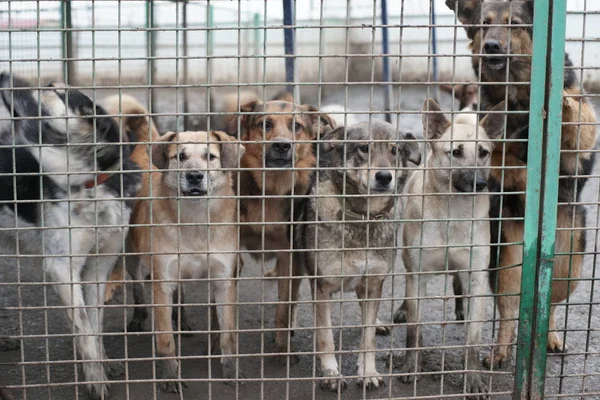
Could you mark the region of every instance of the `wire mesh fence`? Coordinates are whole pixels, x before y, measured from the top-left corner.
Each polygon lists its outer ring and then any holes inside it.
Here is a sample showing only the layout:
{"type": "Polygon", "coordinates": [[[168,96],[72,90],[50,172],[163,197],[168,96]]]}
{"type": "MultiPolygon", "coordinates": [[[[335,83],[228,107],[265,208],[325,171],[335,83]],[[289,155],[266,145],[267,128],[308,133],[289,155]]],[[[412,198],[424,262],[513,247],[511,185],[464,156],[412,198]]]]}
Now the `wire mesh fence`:
{"type": "Polygon", "coordinates": [[[394,2],[361,0],[284,2],[88,1],[11,1],[0,4],[0,126],[0,399],[147,398],[299,399],[444,398],[600,398],[597,262],[600,192],[595,164],[598,96],[598,5],[591,1],[466,1],[394,2]]]}

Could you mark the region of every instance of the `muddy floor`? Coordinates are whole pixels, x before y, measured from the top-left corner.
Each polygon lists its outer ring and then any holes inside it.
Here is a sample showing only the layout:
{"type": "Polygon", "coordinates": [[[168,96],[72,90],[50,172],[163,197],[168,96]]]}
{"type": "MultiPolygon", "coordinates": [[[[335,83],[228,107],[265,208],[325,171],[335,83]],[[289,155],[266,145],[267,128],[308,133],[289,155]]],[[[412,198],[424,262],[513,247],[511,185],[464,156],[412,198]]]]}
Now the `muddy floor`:
{"type": "MultiPolygon", "coordinates": [[[[269,266],[247,261],[238,286],[239,352],[239,367],[251,381],[235,388],[217,381],[222,376],[218,359],[203,355],[208,340],[207,285],[201,282],[186,285],[187,301],[194,304],[187,308],[187,314],[196,333],[177,342],[182,356],[182,376],[188,385],[181,395],[161,393],[151,381],[160,372],[152,359],[153,342],[150,334],[122,334],[132,311],[121,306],[124,298],[128,304],[132,303],[130,286],[109,305],[105,315],[105,344],[110,358],[125,360],[126,374],[116,379],[111,389],[112,399],[267,399],[342,399],[403,398],[418,396],[425,398],[462,398],[462,362],[466,327],[455,322],[450,278],[442,277],[433,278],[428,287],[432,299],[425,302],[423,366],[424,373],[417,383],[403,384],[394,375],[399,371],[393,366],[402,361],[406,327],[395,325],[390,336],[378,336],[378,368],[385,376],[386,386],[369,393],[353,383],[342,393],[329,393],[318,387],[319,365],[314,352],[316,348],[312,328],[314,324],[308,283],[302,285],[297,327],[293,341],[300,354],[300,363],[291,366],[278,364],[272,356],[272,333],[276,296],[276,283],[259,279],[269,266]]],[[[74,365],[74,346],[63,311],[51,308],[59,305],[55,292],[39,283],[44,281],[39,260],[22,261],[19,268],[15,260],[5,259],[0,265],[0,335],[22,336],[22,349],[0,353],[0,385],[28,388],[12,390],[16,399],[86,399],[84,389],[71,383],[82,379],[81,369],[74,365]]],[[[558,329],[567,329],[566,340],[570,348],[566,355],[549,355],[546,384],[547,398],[581,399],[600,399],[600,312],[598,308],[600,285],[594,281],[600,273],[595,271],[598,240],[598,179],[591,179],[584,190],[582,201],[588,202],[587,252],[582,279],[568,307],[560,306],[558,314],[558,329]]],[[[360,340],[360,311],[352,293],[346,293],[343,301],[333,306],[334,333],[340,354],[342,374],[350,376],[355,373],[356,353],[360,340]]],[[[398,262],[391,277],[387,279],[379,317],[388,324],[404,292],[403,266],[398,262]]],[[[382,110],[383,100],[381,88],[349,87],[347,102],[349,110],[366,111],[371,101],[373,110],[382,110]]],[[[508,399],[512,390],[514,365],[510,364],[499,370],[486,373],[494,399],[508,399]]],[[[394,100],[401,98],[401,111],[414,112],[419,110],[426,95],[425,87],[409,86],[394,94],[394,100]]],[[[165,89],[155,94],[155,112],[161,114],[183,111],[182,103],[176,103],[174,94],[165,89]]],[[[491,296],[487,308],[482,353],[488,354],[497,325],[493,321],[496,317],[491,296]]],[[[421,134],[421,115],[408,113],[393,119],[405,131],[421,134]]],[[[190,93],[190,114],[206,111],[208,96],[206,92],[190,93]]],[[[322,91],[321,104],[344,103],[344,89],[328,89],[322,91]]],[[[156,119],[161,132],[178,128],[175,117],[158,115],[156,119]]],[[[192,114],[188,120],[188,128],[205,127],[206,118],[192,114]]],[[[303,102],[317,104],[317,89],[304,88],[303,102]]],[[[450,98],[444,95],[441,108],[450,109],[450,98]]],[[[129,91],[142,99],[146,98],[146,91],[129,91]]],[[[600,175],[600,167],[597,163],[594,175],[600,175]]],[[[358,114],[357,119],[369,118],[367,114],[358,114]]],[[[106,94],[98,89],[97,95],[100,99],[106,94]]],[[[219,89],[212,89],[214,98],[219,89]]],[[[211,124],[218,125],[216,118],[211,124]]]]}

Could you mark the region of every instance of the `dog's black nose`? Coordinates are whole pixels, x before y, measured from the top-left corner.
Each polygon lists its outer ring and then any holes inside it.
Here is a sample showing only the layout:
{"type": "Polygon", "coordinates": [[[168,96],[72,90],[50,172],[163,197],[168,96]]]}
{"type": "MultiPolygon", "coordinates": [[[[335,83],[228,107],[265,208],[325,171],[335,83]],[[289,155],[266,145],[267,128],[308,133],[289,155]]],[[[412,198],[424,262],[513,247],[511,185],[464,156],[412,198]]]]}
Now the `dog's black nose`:
{"type": "Polygon", "coordinates": [[[276,142],[272,144],[273,151],[274,150],[279,153],[283,153],[284,154],[289,152],[291,148],[291,143],[287,142],[276,142]]]}
{"type": "Polygon", "coordinates": [[[484,45],[484,52],[487,54],[496,54],[501,53],[501,46],[499,42],[495,40],[487,40],[484,45]]]}
{"type": "Polygon", "coordinates": [[[391,182],[392,178],[392,174],[388,171],[379,171],[375,174],[375,178],[378,183],[382,185],[387,185],[391,182]]]}
{"type": "Polygon", "coordinates": [[[187,181],[191,184],[196,184],[200,183],[203,179],[204,178],[204,174],[203,173],[196,171],[192,171],[194,172],[190,172],[186,173],[186,177],[187,181]]]}
{"type": "Polygon", "coordinates": [[[479,179],[476,181],[475,188],[477,192],[480,192],[486,189],[487,187],[487,183],[485,180],[479,179]]]}

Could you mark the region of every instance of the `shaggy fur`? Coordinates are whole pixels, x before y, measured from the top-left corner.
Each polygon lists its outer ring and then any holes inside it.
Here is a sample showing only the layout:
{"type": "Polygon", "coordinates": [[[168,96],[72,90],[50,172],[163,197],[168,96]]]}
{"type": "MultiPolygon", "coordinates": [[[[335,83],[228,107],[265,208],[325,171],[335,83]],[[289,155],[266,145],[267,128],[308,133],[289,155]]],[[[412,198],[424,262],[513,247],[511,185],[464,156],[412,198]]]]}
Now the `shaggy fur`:
{"type": "Polygon", "coordinates": [[[124,145],[117,125],[104,110],[81,92],[58,85],[52,85],[36,94],[27,88],[29,83],[2,73],[0,81],[4,103],[15,119],[14,137],[8,132],[3,135],[0,156],[0,242],[3,252],[18,252],[36,255],[52,255],[44,260],[48,280],[59,284],[53,286],[66,310],[72,332],[79,334],[74,339],[78,355],[83,361],[83,370],[86,384],[92,398],[108,397],[107,373],[120,373],[118,365],[102,362],[107,359],[102,340],[103,300],[105,285],[127,234],[132,202],[127,199],[135,195],[139,187],[140,176],[135,165],[129,160],[129,146],[124,145]],[[10,148],[13,142],[24,147],[10,148]],[[94,284],[81,284],[80,281],[94,281],[94,284]],[[18,119],[38,116],[44,119],[18,119]]]}
{"type": "Polygon", "coordinates": [[[310,196],[329,196],[325,197],[310,197],[302,219],[309,224],[299,225],[295,232],[295,248],[307,250],[301,253],[302,265],[309,275],[313,287],[312,292],[315,297],[316,342],[324,378],[322,386],[334,392],[345,386],[334,352],[335,348],[331,323],[331,295],[342,288],[346,291],[354,290],[361,301],[363,332],[357,364],[358,372],[362,385],[368,389],[376,389],[384,382],[375,367],[375,336],[378,309],[384,280],[393,267],[396,253],[394,249],[397,225],[395,221],[401,214],[400,206],[396,201],[403,188],[408,175],[407,160],[419,165],[421,156],[418,144],[412,135],[397,134],[391,124],[378,121],[362,123],[345,128],[340,127],[324,136],[322,148],[324,153],[322,165],[329,168],[320,172],[318,180],[309,192],[310,196]],[[320,249],[344,249],[344,251],[315,251],[320,249]],[[369,247],[370,251],[357,250],[365,247],[369,247]]]}
{"type": "MultiPolygon", "coordinates": [[[[520,115],[511,114],[508,119],[506,137],[510,139],[526,139],[528,135],[528,113],[530,101],[530,85],[517,84],[530,81],[532,44],[533,1],[517,1],[447,0],[446,4],[455,11],[458,18],[466,27],[468,37],[472,40],[473,64],[475,71],[487,85],[481,87],[481,109],[487,110],[506,98],[508,111],[525,111],[520,115]],[[511,24],[506,26],[484,27],[488,24],[511,24]]],[[[558,201],[563,204],[558,207],[555,253],[554,279],[552,286],[552,303],[564,301],[577,286],[585,249],[585,232],[578,228],[585,227],[585,209],[580,205],[567,205],[563,203],[577,202],[594,162],[593,153],[596,141],[596,117],[592,107],[580,91],[573,71],[566,67],[563,96],[563,126],[562,130],[559,191],[558,201]]],[[[522,253],[522,245],[492,246],[490,279],[494,293],[501,294],[497,302],[501,320],[498,338],[499,345],[492,356],[486,359],[487,364],[501,364],[508,358],[509,345],[514,339],[519,303],[519,296],[503,296],[520,292],[522,253]]],[[[493,169],[491,191],[502,191],[502,209],[500,196],[492,196],[490,216],[494,219],[524,217],[525,195],[510,192],[526,192],[527,142],[512,142],[496,148],[491,163],[496,167],[509,166],[511,169],[493,169]]],[[[523,242],[523,221],[502,220],[502,229],[498,238],[498,220],[492,220],[492,243],[523,242]]],[[[555,307],[552,306],[548,339],[548,351],[564,352],[566,347],[555,330],[555,307]]],[[[565,66],[572,66],[571,62],[566,55],[565,66]]]]}

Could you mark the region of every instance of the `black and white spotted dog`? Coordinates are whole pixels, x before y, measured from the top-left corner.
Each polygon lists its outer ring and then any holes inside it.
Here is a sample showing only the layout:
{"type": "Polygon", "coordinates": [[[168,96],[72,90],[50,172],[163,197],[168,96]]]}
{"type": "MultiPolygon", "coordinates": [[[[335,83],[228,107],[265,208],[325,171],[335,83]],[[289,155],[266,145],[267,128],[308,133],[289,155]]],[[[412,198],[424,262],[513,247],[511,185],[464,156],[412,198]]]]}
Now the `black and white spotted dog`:
{"type": "Polygon", "coordinates": [[[78,355],[84,362],[83,369],[87,387],[93,399],[108,396],[107,373],[117,372],[118,365],[102,362],[107,359],[101,335],[102,326],[104,286],[122,248],[133,203],[130,198],[136,194],[140,185],[140,176],[130,158],[128,145],[122,143],[119,128],[103,109],[81,92],[56,84],[35,90],[27,88],[28,83],[8,74],[0,74],[0,92],[5,105],[12,117],[10,129],[0,135],[0,252],[39,255],[44,258],[44,269],[59,297],[66,310],[75,338],[78,355]]]}

